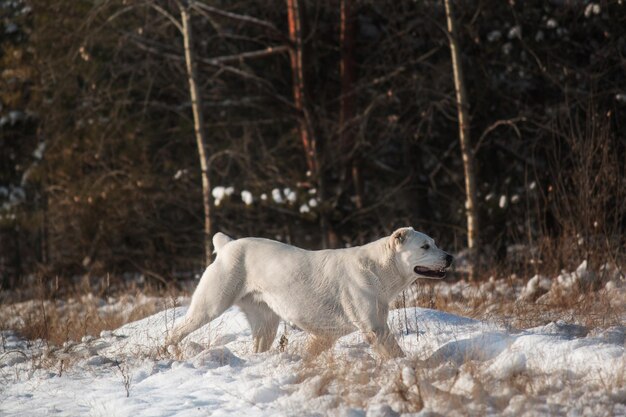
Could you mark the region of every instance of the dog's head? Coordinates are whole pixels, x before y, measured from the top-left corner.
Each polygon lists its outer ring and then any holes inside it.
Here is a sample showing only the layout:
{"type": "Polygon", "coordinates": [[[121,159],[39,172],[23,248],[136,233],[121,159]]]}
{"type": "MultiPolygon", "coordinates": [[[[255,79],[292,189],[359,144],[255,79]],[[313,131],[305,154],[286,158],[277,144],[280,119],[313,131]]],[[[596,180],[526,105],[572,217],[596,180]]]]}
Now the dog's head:
{"type": "Polygon", "coordinates": [[[446,276],[446,270],[451,264],[453,260],[452,256],[436,246],[434,240],[425,234],[416,231],[411,227],[407,227],[396,230],[390,237],[390,244],[396,254],[395,259],[398,268],[403,275],[409,277],[420,278],[441,279],[446,276]]]}

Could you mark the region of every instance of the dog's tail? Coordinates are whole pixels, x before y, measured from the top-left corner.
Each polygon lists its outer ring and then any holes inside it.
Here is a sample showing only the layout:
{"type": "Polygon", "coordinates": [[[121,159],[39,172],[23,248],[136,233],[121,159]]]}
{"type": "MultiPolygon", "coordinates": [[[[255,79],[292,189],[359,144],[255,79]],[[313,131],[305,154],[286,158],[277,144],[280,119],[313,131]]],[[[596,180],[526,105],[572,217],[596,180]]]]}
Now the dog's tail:
{"type": "Polygon", "coordinates": [[[224,234],[225,233],[218,232],[213,236],[212,241],[214,248],[213,254],[214,253],[218,253],[225,245],[234,240],[230,237],[224,234]]]}

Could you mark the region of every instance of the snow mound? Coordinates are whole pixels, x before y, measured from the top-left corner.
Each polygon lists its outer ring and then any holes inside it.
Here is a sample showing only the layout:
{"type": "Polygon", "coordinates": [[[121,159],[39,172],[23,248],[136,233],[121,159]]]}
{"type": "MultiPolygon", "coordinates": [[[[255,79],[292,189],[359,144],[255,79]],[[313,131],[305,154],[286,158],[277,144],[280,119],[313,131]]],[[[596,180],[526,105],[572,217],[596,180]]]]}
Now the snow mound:
{"type": "Polygon", "coordinates": [[[174,324],[183,317],[186,307],[167,310],[103,334],[98,338],[85,338],[79,343],[67,344],[64,362],[53,363],[62,356],[51,354],[42,343],[26,341],[9,331],[2,331],[3,346],[0,352],[0,373],[6,382],[0,389],[0,416],[32,415],[148,415],[171,416],[215,415],[271,416],[282,415],[330,415],[395,416],[411,411],[410,398],[420,398],[421,415],[453,414],[451,398],[472,410],[479,395],[492,395],[491,404],[502,404],[500,408],[479,409],[483,415],[514,414],[514,410],[541,411],[541,401],[529,402],[524,393],[509,387],[489,393],[480,387],[492,380],[504,385],[510,380],[524,377],[545,382],[552,388],[543,390],[545,399],[562,405],[561,411],[576,409],[579,397],[606,405],[617,414],[626,412],[620,404],[625,397],[624,378],[626,367],[625,341],[626,328],[622,326],[589,330],[581,326],[560,322],[516,332],[495,324],[429,309],[415,308],[391,310],[389,324],[409,358],[383,361],[375,355],[359,333],[347,335],[338,341],[332,351],[312,361],[307,359],[304,351],[305,333],[281,323],[278,337],[286,331],[288,342],[286,352],[280,352],[277,345],[269,352],[253,354],[249,327],[243,313],[236,306],[186,338],[175,353],[165,351],[164,340],[174,324]],[[562,381],[564,376],[580,383],[583,394],[562,381]],[[44,356],[53,366],[42,366],[44,356]]]}

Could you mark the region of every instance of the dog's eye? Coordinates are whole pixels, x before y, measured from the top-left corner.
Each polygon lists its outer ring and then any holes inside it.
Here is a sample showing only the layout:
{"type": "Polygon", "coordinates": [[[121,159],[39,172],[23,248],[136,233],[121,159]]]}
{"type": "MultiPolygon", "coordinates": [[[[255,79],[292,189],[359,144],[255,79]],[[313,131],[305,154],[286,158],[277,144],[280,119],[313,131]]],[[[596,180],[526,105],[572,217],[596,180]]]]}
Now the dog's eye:
{"type": "Polygon", "coordinates": [[[430,247],[430,245],[428,244],[424,244],[421,248],[425,250],[428,250],[430,247]]]}

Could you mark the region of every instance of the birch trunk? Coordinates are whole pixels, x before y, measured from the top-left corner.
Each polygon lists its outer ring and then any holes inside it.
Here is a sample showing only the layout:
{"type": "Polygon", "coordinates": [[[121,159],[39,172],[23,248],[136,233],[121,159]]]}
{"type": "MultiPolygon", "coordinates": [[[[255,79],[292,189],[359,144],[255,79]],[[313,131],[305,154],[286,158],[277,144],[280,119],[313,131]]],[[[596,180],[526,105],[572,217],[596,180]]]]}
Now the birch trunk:
{"type": "Polygon", "coordinates": [[[206,151],[206,138],[203,123],[202,103],[198,86],[197,75],[192,40],[192,29],[190,21],[189,9],[187,4],[179,4],[182,24],[182,32],[184,43],[184,49],[190,96],[194,122],[194,129],[201,169],[202,188],[202,192],[204,215],[204,250],[205,264],[209,264],[211,259],[212,249],[211,237],[212,235],[212,224],[211,215],[212,215],[210,182],[208,169],[209,163],[206,151]]]}
{"type": "Polygon", "coordinates": [[[473,151],[470,142],[470,122],[468,112],[469,105],[465,88],[462,65],[459,47],[456,35],[456,29],[451,7],[450,0],[444,0],[446,13],[448,33],[452,62],[454,79],[459,126],[459,134],[464,170],[465,181],[466,201],[465,205],[467,221],[467,242],[470,255],[470,281],[475,278],[477,263],[476,254],[479,232],[476,197],[475,182],[474,159],[473,151]]]}

